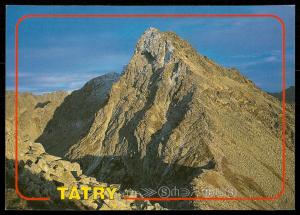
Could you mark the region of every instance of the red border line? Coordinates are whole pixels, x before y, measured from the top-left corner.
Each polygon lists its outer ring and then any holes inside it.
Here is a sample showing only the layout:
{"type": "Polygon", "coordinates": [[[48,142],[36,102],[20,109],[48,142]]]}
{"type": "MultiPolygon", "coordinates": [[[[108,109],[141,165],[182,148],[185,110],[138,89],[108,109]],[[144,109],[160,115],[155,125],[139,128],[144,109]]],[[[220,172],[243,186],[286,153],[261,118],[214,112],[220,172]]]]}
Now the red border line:
{"type": "Polygon", "coordinates": [[[15,189],[18,196],[23,199],[30,201],[45,201],[50,200],[50,197],[27,197],[20,192],[18,182],[19,177],[18,170],[18,51],[19,29],[20,24],[26,19],[33,18],[272,18],[279,22],[282,32],[282,44],[281,42],[282,50],[282,178],[281,189],[279,193],[272,197],[204,197],[160,198],[134,198],[126,196],[122,198],[129,200],[142,200],[165,201],[192,200],[232,200],[236,201],[251,200],[270,200],[272,201],[278,199],[283,195],[285,188],[286,162],[286,139],[285,135],[286,131],[286,99],[285,97],[286,81],[286,29],[284,21],[279,16],[272,14],[27,14],[18,19],[15,30],[15,189]]]}

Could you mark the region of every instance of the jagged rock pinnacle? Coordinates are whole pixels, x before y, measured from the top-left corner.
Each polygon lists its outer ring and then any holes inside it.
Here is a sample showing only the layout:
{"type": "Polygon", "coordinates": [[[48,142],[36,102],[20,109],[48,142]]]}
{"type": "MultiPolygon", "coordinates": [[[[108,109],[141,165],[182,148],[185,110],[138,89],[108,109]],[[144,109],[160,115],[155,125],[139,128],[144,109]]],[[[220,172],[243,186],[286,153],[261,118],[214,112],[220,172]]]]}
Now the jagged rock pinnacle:
{"type": "Polygon", "coordinates": [[[154,32],[158,32],[159,34],[159,30],[158,29],[153,27],[149,27],[144,33],[145,34],[151,32],[149,33],[154,32]]]}
{"type": "Polygon", "coordinates": [[[137,46],[135,50],[135,54],[141,54],[146,56],[149,60],[153,62],[153,63],[157,68],[162,67],[171,59],[174,48],[170,39],[169,39],[161,32],[157,29],[152,27],[148,28],[141,37],[137,44],[137,46]]]}

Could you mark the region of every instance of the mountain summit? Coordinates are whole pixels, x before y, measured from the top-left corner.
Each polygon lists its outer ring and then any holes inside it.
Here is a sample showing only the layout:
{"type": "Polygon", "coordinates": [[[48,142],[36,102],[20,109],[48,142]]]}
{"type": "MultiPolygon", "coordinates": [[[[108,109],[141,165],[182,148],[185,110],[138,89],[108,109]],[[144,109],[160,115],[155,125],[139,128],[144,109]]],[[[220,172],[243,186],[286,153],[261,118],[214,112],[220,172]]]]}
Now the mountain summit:
{"type": "MultiPolygon", "coordinates": [[[[207,57],[201,55],[186,41],[171,32],[161,32],[154,28],[148,28],[138,41],[133,56],[119,79],[113,83],[106,100],[99,105],[82,137],[67,145],[62,156],[79,162],[86,174],[111,183],[121,183],[123,187],[150,188],[157,189],[162,186],[188,187],[194,196],[257,197],[275,197],[281,189],[282,161],[282,149],[281,104],[278,100],[257,88],[254,83],[243,76],[235,69],[222,67],[207,57]]],[[[289,208],[294,206],[294,120],[292,107],[287,105],[287,147],[286,151],[287,161],[284,197],[273,204],[263,201],[236,202],[230,201],[220,203],[213,201],[189,202],[191,207],[224,209],[229,208],[289,208]]],[[[61,151],[59,145],[65,144],[61,138],[53,152],[61,151]]],[[[90,110],[87,105],[85,111],[90,110]]]]}

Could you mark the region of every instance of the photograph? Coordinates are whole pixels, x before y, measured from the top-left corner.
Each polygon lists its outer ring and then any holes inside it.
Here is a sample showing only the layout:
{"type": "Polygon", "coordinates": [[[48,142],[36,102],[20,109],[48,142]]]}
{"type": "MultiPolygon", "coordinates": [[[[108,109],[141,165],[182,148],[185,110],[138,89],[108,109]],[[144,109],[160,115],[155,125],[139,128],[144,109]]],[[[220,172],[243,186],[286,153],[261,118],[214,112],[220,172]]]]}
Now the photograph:
{"type": "Polygon", "coordinates": [[[295,72],[295,58],[296,5],[166,5],[128,6],[98,5],[7,5],[5,9],[5,71],[4,99],[5,103],[5,180],[5,210],[95,211],[194,210],[295,210],[295,72]]]}

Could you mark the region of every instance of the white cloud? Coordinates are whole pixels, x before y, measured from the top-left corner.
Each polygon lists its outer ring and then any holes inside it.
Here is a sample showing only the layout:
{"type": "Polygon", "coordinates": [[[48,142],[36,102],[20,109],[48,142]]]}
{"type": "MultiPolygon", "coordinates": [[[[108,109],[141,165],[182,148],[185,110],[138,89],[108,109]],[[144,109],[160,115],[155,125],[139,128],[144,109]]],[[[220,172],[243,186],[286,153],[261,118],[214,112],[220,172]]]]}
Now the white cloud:
{"type": "Polygon", "coordinates": [[[235,66],[237,66],[244,69],[250,66],[257,65],[257,64],[274,63],[281,62],[281,51],[275,50],[268,54],[267,56],[266,54],[257,54],[249,55],[247,58],[247,55],[243,55],[231,56],[234,58],[241,58],[245,59],[243,60],[244,62],[237,65],[235,66]],[[248,57],[248,61],[247,59],[248,57]]]}
{"type": "Polygon", "coordinates": [[[270,57],[266,57],[264,60],[264,62],[274,62],[278,60],[279,59],[275,56],[268,56],[270,57]]]}
{"type": "MultiPolygon", "coordinates": [[[[47,73],[41,73],[38,75],[32,73],[28,73],[25,77],[19,80],[19,91],[44,92],[49,92],[57,90],[61,90],[72,91],[81,88],[85,83],[91,79],[104,74],[103,72],[91,71],[92,72],[72,73],[71,72],[65,73],[53,73],[49,74],[47,73]]],[[[13,88],[12,86],[8,86],[8,89],[13,88]]],[[[109,72],[111,71],[106,71],[109,72]]]]}

